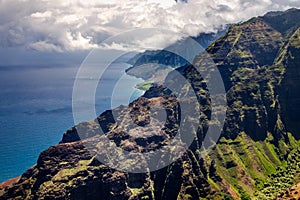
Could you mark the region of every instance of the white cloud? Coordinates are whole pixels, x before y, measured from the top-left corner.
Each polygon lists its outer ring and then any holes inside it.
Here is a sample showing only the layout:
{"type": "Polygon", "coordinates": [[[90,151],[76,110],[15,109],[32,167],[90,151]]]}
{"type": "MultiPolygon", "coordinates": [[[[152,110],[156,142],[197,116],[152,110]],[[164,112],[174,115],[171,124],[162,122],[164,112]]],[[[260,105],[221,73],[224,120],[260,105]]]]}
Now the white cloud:
{"type": "Polygon", "coordinates": [[[46,41],[39,41],[37,42],[32,43],[27,46],[31,49],[33,49],[39,51],[53,51],[62,52],[62,49],[59,47],[51,43],[49,43],[46,41]]]}
{"type": "Polygon", "coordinates": [[[38,12],[31,14],[31,17],[36,18],[48,18],[52,16],[52,12],[51,11],[47,11],[42,13],[40,12],[38,12]]]}
{"type": "Polygon", "coordinates": [[[141,52],[147,50],[155,50],[166,47],[183,38],[187,36],[183,34],[174,33],[176,32],[161,29],[151,28],[146,28],[144,29],[134,29],[123,33],[123,34],[112,37],[102,42],[98,47],[102,49],[114,49],[124,51],[130,51],[141,52]]]}
{"type": "MultiPolygon", "coordinates": [[[[209,32],[214,31],[219,27],[228,23],[233,23],[248,19],[254,16],[261,15],[272,10],[283,10],[293,7],[300,7],[300,1],[290,0],[283,1],[278,0],[191,0],[187,3],[175,3],[175,0],[107,0],[66,0],[62,1],[46,0],[0,0],[0,47],[20,46],[37,50],[38,51],[69,51],[89,49],[98,46],[105,39],[111,36],[130,30],[137,28],[156,28],[179,32],[194,36],[202,32],[209,32]]],[[[150,43],[155,47],[159,47],[172,40],[160,35],[156,40],[152,37],[140,42],[145,43],[150,43]]],[[[120,44],[119,47],[124,46],[120,44]]]]}

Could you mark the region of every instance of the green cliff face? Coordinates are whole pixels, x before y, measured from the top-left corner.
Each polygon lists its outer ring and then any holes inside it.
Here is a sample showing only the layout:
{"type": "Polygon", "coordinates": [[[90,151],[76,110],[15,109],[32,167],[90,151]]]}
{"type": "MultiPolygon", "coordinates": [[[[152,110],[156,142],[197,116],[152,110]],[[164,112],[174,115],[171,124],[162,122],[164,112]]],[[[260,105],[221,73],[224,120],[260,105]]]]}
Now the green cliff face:
{"type": "MultiPolygon", "coordinates": [[[[154,172],[142,174],[123,173],[109,168],[101,163],[85,148],[86,144],[103,145],[100,137],[96,131],[99,123],[106,135],[120,147],[128,151],[143,152],[159,149],[173,139],[180,114],[176,100],[163,85],[152,87],[140,98],[127,107],[120,107],[113,111],[121,114],[119,119],[112,118],[112,111],[107,111],[93,121],[79,124],[65,133],[60,144],[41,153],[36,165],[23,174],[19,179],[1,186],[0,199],[164,199],[267,199],[282,198],[286,194],[281,192],[300,182],[300,121],[298,117],[300,94],[300,28],[300,10],[293,9],[285,12],[270,13],[263,17],[254,18],[246,22],[231,26],[227,33],[210,46],[207,51],[218,66],[226,87],[228,105],[226,122],[220,139],[212,151],[202,159],[198,153],[207,130],[211,112],[209,93],[205,82],[192,66],[181,67],[177,70],[191,82],[201,104],[200,123],[196,137],[189,150],[178,160],[169,166],[154,172]],[[143,126],[150,123],[148,113],[150,107],[155,109],[162,105],[167,111],[167,120],[161,132],[159,115],[154,116],[152,130],[155,134],[151,137],[141,139],[131,136],[143,134],[138,128],[128,126],[125,116],[129,114],[136,124],[143,126]],[[86,134],[79,138],[77,130],[84,130],[86,134]],[[130,135],[121,130],[132,131],[130,135]]],[[[199,55],[195,61],[201,63],[203,57],[199,55]]],[[[176,76],[173,83],[176,84],[176,76]]],[[[141,164],[136,162],[137,167],[141,164]]]]}
{"type": "Polygon", "coordinates": [[[254,18],[247,22],[231,27],[227,34],[210,47],[208,51],[217,62],[227,87],[228,107],[227,118],[223,135],[211,156],[216,162],[216,172],[223,180],[215,183],[220,186],[232,196],[236,198],[249,199],[273,199],[278,192],[299,182],[299,142],[295,139],[299,139],[299,120],[297,116],[299,88],[299,50],[297,46],[299,41],[299,29],[294,23],[299,17],[299,10],[291,10],[274,16],[267,15],[264,17],[254,18]],[[277,24],[284,24],[284,28],[277,24]]]}

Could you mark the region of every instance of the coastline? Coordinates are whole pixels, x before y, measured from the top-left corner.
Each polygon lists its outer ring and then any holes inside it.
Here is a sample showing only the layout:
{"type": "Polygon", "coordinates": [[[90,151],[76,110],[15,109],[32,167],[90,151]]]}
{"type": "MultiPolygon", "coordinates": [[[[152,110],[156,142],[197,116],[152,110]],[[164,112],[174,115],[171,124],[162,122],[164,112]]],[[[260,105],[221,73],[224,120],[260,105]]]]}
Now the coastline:
{"type": "MultiPolygon", "coordinates": [[[[1,75],[2,88],[0,95],[7,97],[1,99],[1,105],[3,105],[0,115],[2,122],[0,138],[0,143],[3,148],[0,155],[2,165],[0,165],[0,182],[6,182],[22,174],[29,168],[33,166],[36,162],[40,153],[51,146],[58,144],[66,130],[74,125],[71,106],[73,82],[77,71],[77,67],[55,68],[47,69],[43,68],[25,69],[21,71],[12,69],[9,71],[4,71],[1,75]],[[18,79],[21,75],[27,77],[22,79],[18,79]],[[17,77],[14,79],[6,80],[10,77],[17,77]],[[32,83],[35,83],[34,88],[32,83]]],[[[135,84],[142,81],[126,74],[126,79],[131,83],[121,86],[120,90],[124,93],[131,91],[135,91],[133,95],[127,100],[132,101],[144,94],[144,91],[136,89],[135,84]]],[[[99,92],[97,97],[98,115],[111,108],[111,103],[106,101],[105,92],[99,92]]],[[[118,65],[114,68],[123,75],[127,65],[118,65]]],[[[110,85],[112,81],[109,76],[105,81],[104,85],[110,85]]],[[[129,102],[116,101],[116,107],[129,102]]],[[[109,73],[113,77],[115,73],[114,69],[109,73]]],[[[111,92],[107,90],[107,95],[111,92]]]]}

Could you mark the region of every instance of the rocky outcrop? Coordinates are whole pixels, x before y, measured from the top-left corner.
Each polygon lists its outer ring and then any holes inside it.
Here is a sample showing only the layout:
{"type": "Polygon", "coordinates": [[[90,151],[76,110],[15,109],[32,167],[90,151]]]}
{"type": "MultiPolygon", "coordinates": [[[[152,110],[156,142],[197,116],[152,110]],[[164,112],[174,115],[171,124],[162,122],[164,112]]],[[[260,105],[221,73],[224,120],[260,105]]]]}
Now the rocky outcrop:
{"type": "MultiPolygon", "coordinates": [[[[161,88],[152,89],[162,92],[164,95],[159,97],[157,92],[153,93],[149,92],[144,95],[149,97],[144,97],[140,98],[129,105],[129,107],[120,107],[112,111],[108,111],[104,113],[96,119],[99,123],[93,121],[79,124],[65,133],[60,144],[50,148],[40,154],[37,165],[25,172],[20,179],[9,187],[2,187],[3,194],[0,199],[100,199],[165,199],[184,199],[188,196],[195,197],[205,197],[211,193],[208,181],[202,172],[197,160],[192,152],[185,154],[178,160],[167,167],[155,172],[141,174],[127,173],[111,169],[100,162],[93,153],[85,147],[93,145],[98,146],[104,145],[101,136],[96,131],[101,126],[104,133],[109,138],[119,147],[127,151],[141,152],[153,151],[160,148],[170,141],[173,137],[175,127],[178,123],[178,103],[175,98],[168,94],[168,90],[161,88]],[[164,107],[166,112],[166,121],[164,129],[160,121],[161,115],[155,114],[160,107],[164,107]],[[147,136],[140,127],[144,127],[150,123],[152,136],[147,136]],[[154,113],[150,122],[149,111],[154,113]],[[81,138],[80,133],[85,133],[81,138]],[[136,122],[133,125],[129,121],[136,122]]],[[[111,149],[100,147],[101,153],[106,154],[111,149]]]]}
{"type": "Polygon", "coordinates": [[[276,199],[277,200],[296,200],[300,199],[300,183],[298,183],[298,184],[294,186],[279,194],[278,195],[276,199]]]}

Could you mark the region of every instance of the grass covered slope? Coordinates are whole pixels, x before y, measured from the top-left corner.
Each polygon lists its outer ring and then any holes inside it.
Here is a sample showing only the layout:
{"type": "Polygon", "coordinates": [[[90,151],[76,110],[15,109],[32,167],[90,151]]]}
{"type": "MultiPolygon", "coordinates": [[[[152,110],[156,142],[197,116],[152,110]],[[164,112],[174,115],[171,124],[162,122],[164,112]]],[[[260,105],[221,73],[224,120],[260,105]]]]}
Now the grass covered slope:
{"type": "MultiPolygon", "coordinates": [[[[290,188],[300,182],[300,154],[299,129],[300,119],[298,115],[300,95],[300,27],[295,21],[300,22],[299,10],[293,9],[285,12],[270,13],[263,17],[254,18],[246,22],[231,26],[227,33],[210,46],[207,51],[218,66],[226,86],[228,103],[227,116],[222,135],[214,149],[203,159],[200,154],[200,149],[207,130],[211,113],[211,103],[206,83],[192,66],[181,67],[177,70],[191,83],[198,99],[201,103],[198,132],[190,148],[180,159],[168,166],[157,171],[141,174],[124,173],[109,168],[95,159],[93,153],[86,150],[84,146],[94,144],[96,149],[105,145],[96,131],[100,124],[106,135],[121,148],[129,151],[144,152],[155,150],[169,143],[174,137],[180,116],[180,106],[170,91],[162,86],[155,86],[146,91],[145,95],[126,107],[120,107],[115,109],[120,115],[119,119],[114,119],[111,111],[106,111],[93,121],[79,124],[66,132],[60,144],[42,152],[36,165],[30,169],[12,183],[0,185],[0,199],[149,199],[261,199],[283,198],[289,193],[284,190],[295,192],[299,187],[290,188]],[[147,134],[137,127],[129,126],[128,119],[123,116],[129,115],[138,125],[143,126],[150,123],[149,108],[157,108],[162,106],[166,109],[167,121],[161,130],[159,115],[154,116],[152,130],[156,134],[145,139],[137,136],[147,134]],[[77,129],[85,132],[80,138],[77,129]]],[[[199,55],[195,60],[196,64],[203,62],[203,55],[199,55]]],[[[136,167],[141,166],[142,161],[135,163],[136,167]]],[[[183,95],[188,93],[184,85],[183,95]]],[[[110,151],[109,147],[100,149],[110,151]]],[[[129,164],[124,161],[123,165],[129,164]]]]}
{"type": "Polygon", "coordinates": [[[300,159],[299,152],[300,143],[295,139],[299,139],[299,124],[300,120],[297,114],[299,94],[300,53],[299,48],[299,31],[294,22],[299,20],[299,10],[293,9],[271,17],[254,18],[247,22],[230,28],[229,32],[208,49],[212,56],[217,61],[228,89],[228,111],[224,134],[216,148],[210,156],[216,163],[216,173],[222,179],[213,179],[214,185],[218,185],[217,190],[223,190],[234,197],[244,199],[273,199],[281,191],[295,184],[300,181],[299,176],[300,171],[299,167],[300,159]],[[279,23],[284,23],[285,29],[277,30],[270,21],[275,21],[279,23]]]}

